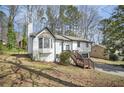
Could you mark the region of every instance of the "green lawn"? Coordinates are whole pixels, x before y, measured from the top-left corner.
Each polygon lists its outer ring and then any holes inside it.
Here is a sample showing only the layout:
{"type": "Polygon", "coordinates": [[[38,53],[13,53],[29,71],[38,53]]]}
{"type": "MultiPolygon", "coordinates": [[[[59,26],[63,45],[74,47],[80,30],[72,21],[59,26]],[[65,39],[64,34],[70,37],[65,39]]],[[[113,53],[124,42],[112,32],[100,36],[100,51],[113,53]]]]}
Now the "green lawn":
{"type": "Polygon", "coordinates": [[[98,86],[96,87],[103,86],[124,86],[124,77],[122,77],[114,75],[107,74],[93,70],[94,69],[84,69],[70,65],[71,66],[65,66],[53,63],[39,62],[35,62],[30,60],[30,58],[28,58],[22,55],[21,54],[19,58],[14,57],[16,56],[6,55],[0,55],[0,86],[21,86],[25,87],[30,86],[53,86],[57,87],[70,86],[98,86]]]}
{"type": "Polygon", "coordinates": [[[26,50],[19,48],[8,49],[6,46],[3,46],[2,49],[2,53],[5,54],[26,54],[28,52],[26,50]]]}

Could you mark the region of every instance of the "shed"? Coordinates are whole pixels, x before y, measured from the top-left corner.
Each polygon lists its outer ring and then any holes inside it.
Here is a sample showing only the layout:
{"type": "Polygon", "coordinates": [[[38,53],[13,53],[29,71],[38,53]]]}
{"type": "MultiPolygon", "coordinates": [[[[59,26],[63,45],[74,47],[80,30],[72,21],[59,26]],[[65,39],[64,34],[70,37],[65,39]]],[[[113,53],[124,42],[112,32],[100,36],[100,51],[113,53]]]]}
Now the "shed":
{"type": "Polygon", "coordinates": [[[109,54],[108,54],[105,46],[101,45],[96,45],[92,46],[90,54],[91,57],[103,59],[109,59],[109,54]]]}

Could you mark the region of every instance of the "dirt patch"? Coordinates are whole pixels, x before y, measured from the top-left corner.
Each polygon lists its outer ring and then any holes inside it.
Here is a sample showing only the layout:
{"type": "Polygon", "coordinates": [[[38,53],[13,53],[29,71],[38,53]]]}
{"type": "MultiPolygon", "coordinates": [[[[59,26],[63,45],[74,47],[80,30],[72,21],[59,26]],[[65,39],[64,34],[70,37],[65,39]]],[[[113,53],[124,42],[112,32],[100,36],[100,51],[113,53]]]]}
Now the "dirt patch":
{"type": "Polygon", "coordinates": [[[18,58],[14,56],[6,55],[0,55],[0,86],[5,86],[5,87],[9,86],[16,87],[32,87],[30,86],[37,87],[42,87],[46,86],[51,87],[55,86],[56,87],[62,87],[67,86],[74,87],[94,86],[98,86],[96,87],[103,86],[124,86],[124,78],[119,76],[111,75],[103,73],[90,69],[84,69],[73,66],[67,66],[59,65],[54,63],[38,62],[30,61],[30,58],[26,57],[20,57],[18,58]]]}

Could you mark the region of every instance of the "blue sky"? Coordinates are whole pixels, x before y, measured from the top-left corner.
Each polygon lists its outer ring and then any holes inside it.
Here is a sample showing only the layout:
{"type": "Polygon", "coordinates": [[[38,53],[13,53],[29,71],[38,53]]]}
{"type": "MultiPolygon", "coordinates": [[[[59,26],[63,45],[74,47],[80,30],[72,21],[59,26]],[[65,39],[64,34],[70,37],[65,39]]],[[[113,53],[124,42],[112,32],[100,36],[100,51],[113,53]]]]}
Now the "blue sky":
{"type": "MultiPolygon", "coordinates": [[[[117,5],[99,5],[98,8],[99,6],[98,11],[98,13],[101,17],[106,18],[110,17],[113,11],[116,6],[117,5]]],[[[8,11],[2,9],[4,11],[6,11],[6,15],[7,14],[9,14],[7,12],[8,11]]],[[[0,10],[1,10],[1,9],[0,9],[0,10]]]]}
{"type": "Polygon", "coordinates": [[[104,18],[109,18],[111,15],[114,9],[115,8],[118,6],[114,5],[108,5],[104,6],[105,5],[101,6],[100,7],[98,10],[99,15],[104,18]]]}
{"type": "MultiPolygon", "coordinates": [[[[99,5],[99,6],[93,6],[98,8],[96,8],[99,15],[101,17],[104,19],[104,18],[109,18],[113,12],[114,10],[117,6],[114,5],[99,5]]],[[[26,14],[26,12],[25,11],[19,13],[19,16],[16,17],[16,19],[18,20],[18,22],[24,21],[20,19],[22,17],[21,14],[25,13],[26,14]]],[[[15,31],[20,32],[23,30],[18,28],[21,28],[21,26],[18,26],[18,24],[17,25],[15,25],[15,31]]],[[[2,8],[3,11],[6,12],[7,15],[8,15],[8,13],[6,9],[3,10],[2,8]]],[[[96,36],[95,36],[96,38],[99,36],[96,34],[96,36]]],[[[95,40],[97,42],[97,39],[95,40]]],[[[0,9],[1,10],[1,9],[0,9]]]]}
{"type": "MultiPolygon", "coordinates": [[[[97,11],[98,11],[99,16],[101,16],[102,18],[109,18],[110,17],[113,11],[116,6],[115,5],[99,5],[99,6],[97,6],[98,7],[97,9],[98,9],[97,11]]],[[[18,19],[19,21],[22,21],[22,20],[19,20],[21,16],[18,16],[16,19],[18,19]]],[[[6,11],[6,9],[2,9],[8,15],[8,12],[6,11]]],[[[1,9],[0,9],[1,10],[1,9]]],[[[26,12],[25,12],[26,13],[26,12]]]]}

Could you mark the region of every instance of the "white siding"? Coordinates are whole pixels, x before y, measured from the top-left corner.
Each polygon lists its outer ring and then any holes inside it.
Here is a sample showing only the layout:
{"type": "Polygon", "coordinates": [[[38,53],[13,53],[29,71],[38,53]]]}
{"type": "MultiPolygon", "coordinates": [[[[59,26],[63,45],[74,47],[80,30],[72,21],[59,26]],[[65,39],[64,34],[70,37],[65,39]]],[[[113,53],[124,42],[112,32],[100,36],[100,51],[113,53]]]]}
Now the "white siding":
{"type": "Polygon", "coordinates": [[[69,45],[70,46],[70,50],[72,50],[72,46],[70,41],[64,41],[63,46],[63,50],[66,50],[66,45],[69,45]]]}
{"type": "Polygon", "coordinates": [[[72,44],[71,46],[72,42],[68,41],[56,40],[56,54],[60,54],[62,51],[62,41],[63,43],[63,50],[66,50],[66,45],[69,45],[70,46],[70,50],[72,50],[72,44]]]}
{"type": "Polygon", "coordinates": [[[77,50],[77,41],[71,41],[73,42],[72,47],[73,50],[77,50]]]}
{"type": "Polygon", "coordinates": [[[73,49],[73,50],[77,50],[83,53],[87,53],[91,52],[91,43],[89,43],[89,47],[86,46],[87,43],[85,42],[80,42],[80,47],[77,47],[77,41],[73,41],[73,47],[72,45],[73,49]]]}
{"type": "Polygon", "coordinates": [[[56,46],[56,54],[60,54],[62,51],[62,41],[60,40],[56,40],[55,44],[56,46]]]}
{"type": "MultiPolygon", "coordinates": [[[[54,48],[54,43],[52,43],[53,45],[53,46],[50,50],[50,53],[39,53],[39,59],[42,61],[48,61],[52,62],[55,61],[55,56],[54,52],[55,54],[54,48]]],[[[50,38],[53,40],[51,41],[54,42],[54,39],[55,38],[50,38]]]]}
{"type": "MultiPolygon", "coordinates": [[[[53,53],[55,53],[54,48],[54,40],[55,40],[53,36],[49,33],[47,33],[49,37],[51,40],[52,38],[52,49],[51,47],[47,49],[48,48],[44,48],[42,49],[48,52],[46,53],[42,53],[39,48],[39,36],[40,35],[43,33],[44,32],[48,32],[49,31],[45,30],[43,31],[36,36],[33,41],[33,59],[36,60],[45,61],[49,61],[53,62],[55,58],[55,54],[53,53]]],[[[44,34],[43,36],[45,36],[44,34]]],[[[51,44],[50,43],[50,45],[51,45],[51,44]]],[[[45,33],[45,34],[46,34],[46,33],[45,33]]]]}
{"type": "Polygon", "coordinates": [[[81,47],[77,48],[80,52],[84,53],[88,53],[91,52],[91,46],[90,42],[88,47],[85,45],[88,43],[84,42],[80,42],[80,46],[81,47]]]}
{"type": "MultiPolygon", "coordinates": [[[[89,42],[89,47],[86,46],[86,42],[80,42],[80,47],[77,47],[77,41],[69,41],[55,40],[55,39],[49,31],[45,30],[43,31],[36,36],[33,40],[33,42],[28,42],[28,45],[31,45],[29,46],[33,49],[31,49],[33,53],[32,52],[33,56],[34,61],[35,60],[44,61],[48,61],[52,62],[55,61],[56,54],[60,54],[62,51],[62,41],[63,43],[63,50],[66,50],[66,46],[68,45],[70,46],[70,50],[79,50],[79,52],[84,53],[89,53],[91,50],[91,45],[89,42]],[[51,39],[50,42],[52,39],[52,48],[50,47],[51,48],[39,48],[39,37],[48,37],[51,39]]],[[[49,45],[51,46],[51,44],[49,45]]]]}

